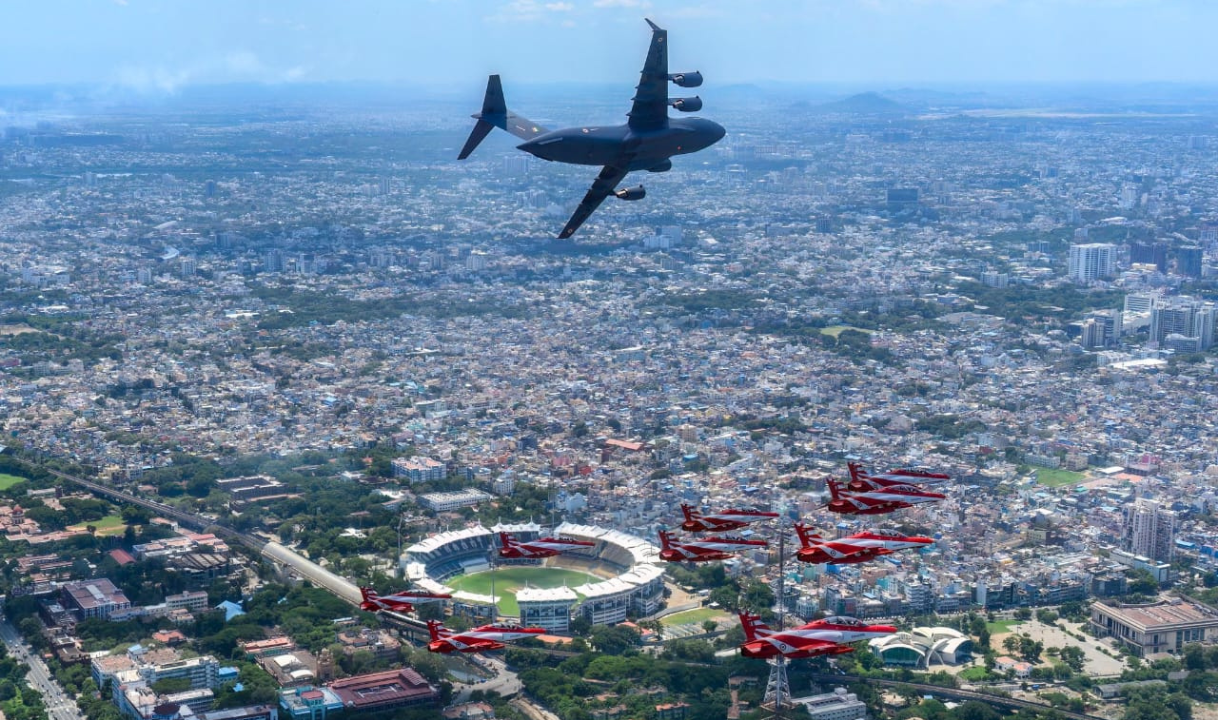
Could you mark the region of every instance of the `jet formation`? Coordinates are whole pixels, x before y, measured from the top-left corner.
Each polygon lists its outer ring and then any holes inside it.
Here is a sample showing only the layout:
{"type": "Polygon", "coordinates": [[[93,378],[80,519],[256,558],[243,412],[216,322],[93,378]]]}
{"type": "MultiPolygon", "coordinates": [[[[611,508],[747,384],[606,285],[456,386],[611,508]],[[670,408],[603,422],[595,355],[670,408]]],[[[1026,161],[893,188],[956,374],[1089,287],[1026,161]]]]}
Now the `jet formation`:
{"type": "MultiPolygon", "coordinates": [[[[742,611],[739,615],[747,640],[739,647],[743,657],[767,659],[781,656],[793,659],[848,653],[854,650],[846,643],[893,634],[897,629],[887,625],[869,625],[855,618],[839,616],[814,621],[793,629],[776,631],[764,624],[758,615],[742,611]]],[[[823,507],[834,512],[857,515],[877,515],[944,499],[945,495],[924,488],[950,480],[949,475],[918,469],[899,468],[871,476],[859,464],[849,463],[850,481],[844,485],[834,478],[827,479],[832,500],[823,507]]],[[[707,562],[730,559],[743,550],[769,546],[765,540],[709,534],[742,529],[755,522],[779,518],[778,513],[757,510],[732,508],[706,512],[688,504],[681,504],[683,530],[704,535],[690,539],[679,540],[669,531],[660,531],[661,559],[672,562],[707,562]]],[[[795,559],[812,564],[842,565],[863,563],[904,550],[921,548],[934,544],[934,538],[907,535],[888,529],[868,529],[839,539],[827,539],[805,524],[797,521],[794,526],[801,544],[795,559]]]]}
{"type": "Polygon", "coordinates": [[[573,164],[601,166],[601,171],[557,238],[569,239],[607,197],[611,196],[628,201],[641,200],[646,194],[644,187],[618,188],[628,173],[636,171],[665,172],[671,169],[673,156],[697,152],[718,142],[725,134],[724,128],[713,121],[700,118],[669,118],[669,106],[681,112],[695,112],[703,108],[700,97],[668,98],[669,82],[683,88],[697,88],[704,82],[700,71],[669,73],[667,32],[648,19],[652,38],[626,123],[620,125],[571,127],[551,131],[507,109],[499,74],[489,76],[481,111],[472,116],[477,121],[458,157],[465,160],[495,127],[500,128],[525,141],[517,148],[544,160],[573,164]]]}

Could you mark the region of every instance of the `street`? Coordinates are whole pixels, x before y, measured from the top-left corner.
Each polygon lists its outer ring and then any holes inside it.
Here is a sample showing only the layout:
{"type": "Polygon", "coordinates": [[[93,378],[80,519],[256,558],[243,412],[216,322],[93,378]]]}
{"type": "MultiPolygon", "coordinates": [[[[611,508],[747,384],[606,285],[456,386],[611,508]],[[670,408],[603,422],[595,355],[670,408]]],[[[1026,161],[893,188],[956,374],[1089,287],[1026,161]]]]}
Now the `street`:
{"type": "Polygon", "coordinates": [[[30,685],[42,695],[50,720],[84,720],[73,698],[70,698],[54,678],[41,658],[28,651],[20,635],[6,619],[0,622],[0,637],[4,642],[10,654],[19,660],[26,663],[30,669],[26,679],[30,685]]]}

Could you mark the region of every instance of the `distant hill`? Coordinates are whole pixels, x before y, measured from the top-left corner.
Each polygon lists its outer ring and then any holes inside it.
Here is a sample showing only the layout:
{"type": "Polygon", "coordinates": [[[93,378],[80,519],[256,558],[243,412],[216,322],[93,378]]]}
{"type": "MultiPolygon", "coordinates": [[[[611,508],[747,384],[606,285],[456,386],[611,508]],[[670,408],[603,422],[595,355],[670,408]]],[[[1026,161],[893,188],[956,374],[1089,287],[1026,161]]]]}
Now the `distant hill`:
{"type": "Polygon", "coordinates": [[[838,101],[817,105],[806,108],[811,112],[818,114],[847,114],[870,115],[902,115],[908,113],[908,108],[901,104],[873,92],[867,92],[854,95],[838,101]]]}

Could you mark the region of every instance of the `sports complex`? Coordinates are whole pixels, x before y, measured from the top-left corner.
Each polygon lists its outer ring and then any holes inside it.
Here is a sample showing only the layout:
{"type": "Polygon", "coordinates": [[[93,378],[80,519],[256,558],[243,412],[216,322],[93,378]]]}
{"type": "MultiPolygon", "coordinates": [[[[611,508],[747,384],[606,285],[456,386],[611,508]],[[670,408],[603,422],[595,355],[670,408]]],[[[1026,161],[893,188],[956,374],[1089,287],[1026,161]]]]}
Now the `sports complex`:
{"type": "Polygon", "coordinates": [[[479,618],[494,616],[519,618],[522,623],[544,627],[553,632],[566,632],[573,612],[597,624],[612,624],[626,620],[628,615],[646,616],[658,610],[663,599],[663,567],[659,558],[659,548],[639,537],[604,527],[563,523],[546,532],[536,523],[478,526],[437,534],[405,549],[401,561],[408,581],[424,589],[452,594],[451,607],[453,613],[479,618]],[[496,540],[502,531],[526,541],[550,535],[594,542],[593,547],[581,547],[548,559],[503,560],[496,557],[496,540]]]}

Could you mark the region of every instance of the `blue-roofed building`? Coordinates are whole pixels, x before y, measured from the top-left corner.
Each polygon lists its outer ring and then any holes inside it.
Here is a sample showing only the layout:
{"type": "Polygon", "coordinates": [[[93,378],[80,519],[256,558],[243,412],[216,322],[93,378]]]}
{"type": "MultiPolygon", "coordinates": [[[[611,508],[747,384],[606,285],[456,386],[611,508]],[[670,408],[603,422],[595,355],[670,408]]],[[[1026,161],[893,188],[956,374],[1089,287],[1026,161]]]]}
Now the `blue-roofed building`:
{"type": "Polygon", "coordinates": [[[245,614],[245,612],[239,603],[226,600],[220,603],[217,608],[225,611],[226,617],[226,622],[231,620],[236,617],[245,614]]]}

